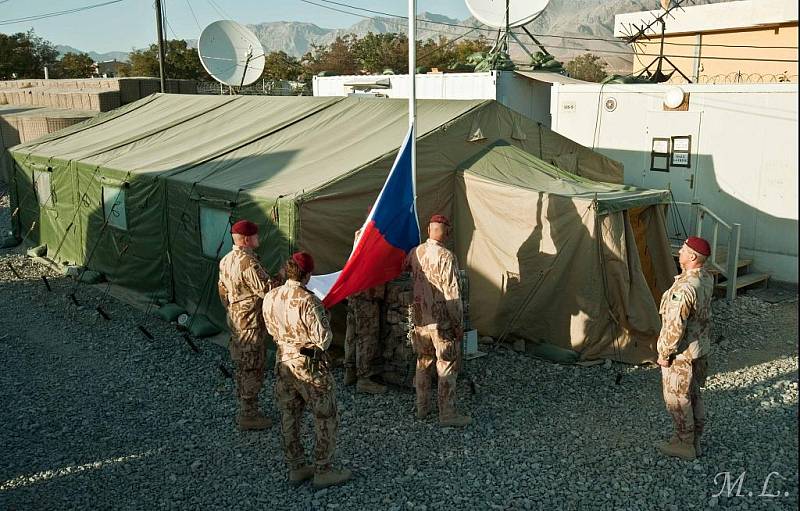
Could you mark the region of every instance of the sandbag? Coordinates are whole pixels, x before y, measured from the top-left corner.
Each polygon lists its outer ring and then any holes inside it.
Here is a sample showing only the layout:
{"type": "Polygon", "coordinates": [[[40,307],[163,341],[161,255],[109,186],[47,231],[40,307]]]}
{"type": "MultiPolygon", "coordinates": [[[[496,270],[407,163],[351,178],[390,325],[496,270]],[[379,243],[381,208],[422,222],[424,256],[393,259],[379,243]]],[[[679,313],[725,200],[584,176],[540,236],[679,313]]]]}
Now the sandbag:
{"type": "Polygon", "coordinates": [[[527,350],[531,355],[548,360],[553,362],[565,364],[575,364],[579,358],[579,354],[572,350],[567,349],[545,342],[541,342],[539,343],[528,343],[527,350]]]}
{"type": "Polygon", "coordinates": [[[180,314],[186,313],[186,310],[182,307],[174,303],[166,303],[156,310],[155,314],[163,320],[169,322],[176,322],[180,314]]]}
{"type": "Polygon", "coordinates": [[[38,246],[31,248],[27,250],[27,255],[31,257],[44,257],[47,253],[47,244],[43,244],[38,246]]]}
{"type": "Polygon", "coordinates": [[[198,314],[190,317],[187,323],[187,327],[189,331],[194,337],[199,338],[210,337],[222,331],[212,323],[210,321],[206,316],[198,314]]]}

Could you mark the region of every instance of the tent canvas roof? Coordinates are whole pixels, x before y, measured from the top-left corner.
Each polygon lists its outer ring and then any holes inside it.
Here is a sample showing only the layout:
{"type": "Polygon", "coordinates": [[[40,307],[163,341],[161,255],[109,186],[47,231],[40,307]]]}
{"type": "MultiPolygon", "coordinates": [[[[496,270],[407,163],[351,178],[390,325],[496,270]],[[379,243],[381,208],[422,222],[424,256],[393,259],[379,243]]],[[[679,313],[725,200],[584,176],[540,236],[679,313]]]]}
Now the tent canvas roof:
{"type": "Polygon", "coordinates": [[[625,210],[629,208],[667,202],[669,194],[667,190],[654,190],[594,181],[564,171],[510,144],[498,141],[464,162],[459,166],[461,170],[504,184],[560,196],[590,201],[597,200],[599,213],[625,210]]]}
{"type": "MultiPolygon", "coordinates": [[[[255,196],[272,197],[302,193],[320,186],[391,152],[397,150],[407,128],[407,102],[402,100],[348,97],[343,98],[217,96],[187,96],[157,94],[49,137],[15,147],[14,152],[78,161],[85,165],[142,175],[169,175],[178,181],[195,182],[202,181],[204,186],[225,190],[246,190],[255,196]]],[[[419,100],[418,133],[422,136],[486,101],[470,101],[419,100]]]]}

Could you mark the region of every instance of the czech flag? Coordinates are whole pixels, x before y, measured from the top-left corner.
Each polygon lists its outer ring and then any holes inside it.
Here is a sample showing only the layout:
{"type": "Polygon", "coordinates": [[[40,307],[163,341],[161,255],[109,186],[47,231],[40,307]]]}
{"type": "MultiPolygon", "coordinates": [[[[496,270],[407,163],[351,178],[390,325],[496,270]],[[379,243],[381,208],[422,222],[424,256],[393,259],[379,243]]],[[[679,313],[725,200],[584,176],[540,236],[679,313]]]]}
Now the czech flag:
{"type": "Polygon", "coordinates": [[[328,308],[353,294],[387,282],[397,277],[401,272],[406,255],[420,243],[420,232],[416,209],[414,176],[412,166],[413,130],[409,129],[408,133],[385,183],[362,228],[361,234],[348,260],[323,300],[323,304],[328,308]]]}

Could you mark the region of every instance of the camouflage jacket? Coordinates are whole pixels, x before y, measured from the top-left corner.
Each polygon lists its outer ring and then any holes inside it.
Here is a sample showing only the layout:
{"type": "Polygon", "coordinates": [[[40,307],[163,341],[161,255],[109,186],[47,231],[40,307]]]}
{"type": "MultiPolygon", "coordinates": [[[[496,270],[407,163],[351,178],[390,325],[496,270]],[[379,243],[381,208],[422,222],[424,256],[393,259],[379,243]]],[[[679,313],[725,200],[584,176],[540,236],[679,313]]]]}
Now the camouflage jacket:
{"type": "Polygon", "coordinates": [[[416,326],[436,325],[439,330],[448,331],[463,328],[463,308],[460,295],[458,263],[454,254],[437,241],[429,239],[410,252],[405,261],[405,268],[411,271],[414,291],[414,321],[416,326]]]}
{"type": "Polygon", "coordinates": [[[253,249],[234,246],[232,250],[222,258],[219,264],[219,273],[218,290],[221,301],[226,310],[229,327],[235,331],[263,328],[263,322],[261,314],[262,297],[277,283],[266,273],[253,249]]]}
{"type": "Polygon", "coordinates": [[[294,280],[287,280],[285,284],[268,292],[264,298],[263,307],[263,317],[268,331],[278,345],[278,362],[294,354],[299,354],[300,348],[315,348],[326,350],[331,344],[333,337],[328,317],[322,302],[299,282],[294,280]]]}
{"type": "Polygon", "coordinates": [[[710,332],[711,306],[713,295],[713,277],[703,268],[686,270],[674,278],[675,282],[662,296],[659,312],[662,320],[662,325],[657,346],[658,353],[661,358],[667,359],[671,356],[681,354],[690,359],[696,359],[709,354],[711,350],[710,332]]]}
{"type": "MultiPolygon", "coordinates": [[[[386,287],[384,283],[379,285],[362,291],[349,296],[349,299],[354,300],[364,300],[375,301],[384,300],[386,287]]],[[[360,228],[355,234],[354,247],[361,233],[360,228]]]]}

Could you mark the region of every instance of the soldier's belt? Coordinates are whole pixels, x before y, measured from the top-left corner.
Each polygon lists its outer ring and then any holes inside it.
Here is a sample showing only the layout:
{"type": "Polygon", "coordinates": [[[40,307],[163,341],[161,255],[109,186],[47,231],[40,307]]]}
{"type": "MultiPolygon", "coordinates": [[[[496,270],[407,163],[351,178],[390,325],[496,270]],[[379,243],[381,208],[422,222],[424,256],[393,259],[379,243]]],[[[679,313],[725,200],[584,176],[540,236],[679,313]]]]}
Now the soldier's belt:
{"type": "Polygon", "coordinates": [[[309,358],[321,358],[323,351],[312,348],[300,348],[299,352],[300,354],[309,358]]]}

